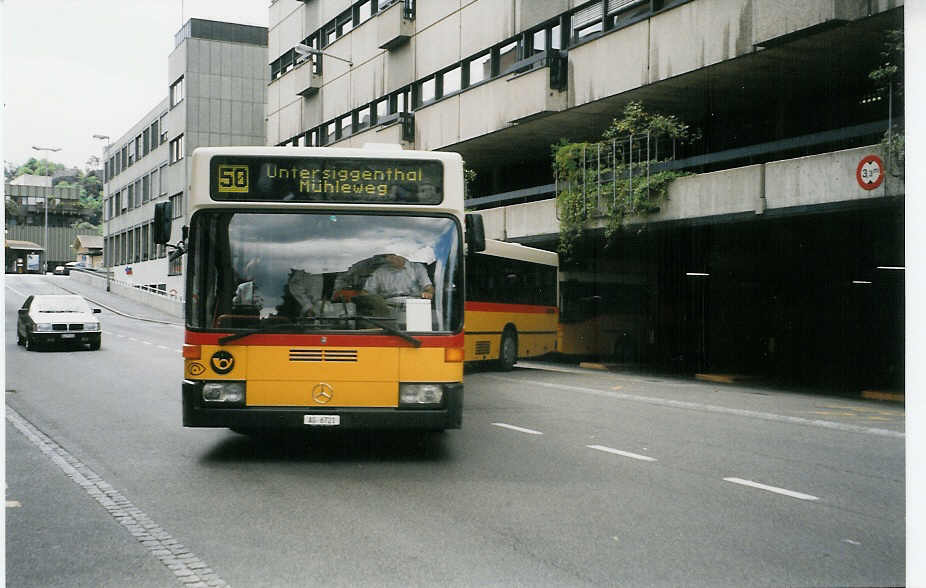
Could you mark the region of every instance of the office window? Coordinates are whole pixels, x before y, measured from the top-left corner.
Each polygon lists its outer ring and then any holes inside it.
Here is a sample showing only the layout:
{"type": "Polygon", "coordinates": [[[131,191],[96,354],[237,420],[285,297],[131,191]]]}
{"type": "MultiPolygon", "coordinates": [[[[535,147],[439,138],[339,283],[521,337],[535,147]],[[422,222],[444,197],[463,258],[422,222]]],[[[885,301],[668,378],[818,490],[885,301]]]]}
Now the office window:
{"type": "Polygon", "coordinates": [[[381,122],[388,116],[389,112],[389,101],[388,97],[379,100],[375,103],[374,107],[374,111],[376,119],[376,122],[381,122]]]}
{"type": "Polygon", "coordinates": [[[172,164],[177,162],[183,159],[184,155],[183,135],[179,135],[178,137],[171,141],[169,146],[170,154],[169,162],[172,164]]]}
{"type": "Polygon", "coordinates": [[[170,107],[172,108],[178,104],[183,100],[183,79],[182,75],[179,79],[170,86],[170,107]]]}
{"type": "Polygon", "coordinates": [[[468,63],[469,80],[467,85],[473,85],[491,77],[491,54],[487,53],[471,59],[468,63]]]}
{"type": "Polygon", "coordinates": [[[159,175],[159,187],[158,196],[167,194],[167,165],[162,165],[159,169],[158,175],[159,175]]]}
{"type": "Polygon", "coordinates": [[[142,136],[140,133],[135,139],[135,147],[136,161],[142,158],[143,154],[142,149],[142,136]]]}
{"type": "Polygon", "coordinates": [[[342,138],[350,136],[353,132],[352,119],[352,115],[347,115],[340,118],[339,123],[340,137],[342,138]]]}
{"type": "Polygon", "coordinates": [[[353,28],[353,10],[349,9],[337,17],[336,24],[337,36],[341,36],[350,32],[353,28]]]}
{"type": "Polygon", "coordinates": [[[514,41],[504,46],[499,49],[499,72],[505,72],[509,70],[519,58],[518,51],[518,42],[514,41]]]}
{"type": "Polygon", "coordinates": [[[358,25],[361,24],[367,20],[372,16],[372,0],[366,0],[357,7],[358,13],[358,25]]]}
{"type": "Polygon", "coordinates": [[[146,175],[141,179],[142,191],[142,203],[146,203],[150,200],[151,192],[151,176],[146,175]]]}
{"type": "Polygon", "coordinates": [[[122,168],[123,170],[127,169],[130,164],[129,162],[128,149],[128,145],[122,147],[121,151],[122,163],[122,168]]]}
{"type": "Polygon", "coordinates": [[[146,156],[150,151],[150,138],[149,133],[150,129],[146,127],[143,132],[142,135],[143,151],[142,156],[146,156]]]}
{"type": "Polygon", "coordinates": [[[372,106],[367,106],[358,111],[357,129],[360,130],[368,128],[372,122],[372,114],[371,116],[372,106]]]}
{"type": "Polygon", "coordinates": [[[420,83],[419,96],[418,105],[424,105],[436,99],[436,81],[433,77],[420,83]]]}
{"type": "Polygon", "coordinates": [[[602,2],[597,2],[582,9],[578,10],[572,14],[572,20],[573,38],[576,43],[595,33],[603,31],[602,14],[602,2]]]}
{"type": "Polygon", "coordinates": [[[170,197],[171,209],[174,218],[183,217],[184,214],[183,209],[183,193],[181,192],[170,197]]]}
{"type": "Polygon", "coordinates": [[[166,122],[166,114],[160,117],[160,145],[167,141],[167,131],[168,133],[166,122]]]}
{"type": "Polygon", "coordinates": [[[335,142],[337,138],[336,135],[336,122],[329,122],[323,126],[324,139],[326,145],[335,142]]]}
{"type": "Polygon", "coordinates": [[[442,88],[441,97],[458,91],[462,88],[461,71],[461,67],[456,67],[442,74],[442,88]]]}
{"type": "Polygon", "coordinates": [[[150,150],[156,149],[159,143],[159,127],[158,120],[156,120],[151,123],[149,135],[150,135],[150,150]]]}

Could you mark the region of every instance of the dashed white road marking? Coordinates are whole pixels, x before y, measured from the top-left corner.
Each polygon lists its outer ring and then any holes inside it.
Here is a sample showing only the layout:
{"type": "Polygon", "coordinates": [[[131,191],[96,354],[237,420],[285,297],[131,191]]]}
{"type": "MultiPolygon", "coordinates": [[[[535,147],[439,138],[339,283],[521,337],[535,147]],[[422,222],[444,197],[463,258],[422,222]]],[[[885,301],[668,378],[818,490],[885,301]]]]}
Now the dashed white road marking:
{"type": "Polygon", "coordinates": [[[739,478],[732,477],[728,478],[724,478],[724,481],[755,488],[802,500],[813,501],[819,500],[819,497],[789,490],[782,488],[771,486],[739,478]]]}
{"type": "Polygon", "coordinates": [[[588,445],[585,447],[595,450],[643,461],[654,462],[658,459],[647,456],[624,451],[600,445],[588,445]]]}
{"type": "Polygon", "coordinates": [[[495,426],[503,428],[528,434],[537,435],[543,435],[543,433],[539,431],[531,429],[516,426],[504,423],[491,423],[495,426]]]}
{"type": "Polygon", "coordinates": [[[18,501],[14,500],[6,500],[6,508],[21,508],[22,504],[18,501]]]}

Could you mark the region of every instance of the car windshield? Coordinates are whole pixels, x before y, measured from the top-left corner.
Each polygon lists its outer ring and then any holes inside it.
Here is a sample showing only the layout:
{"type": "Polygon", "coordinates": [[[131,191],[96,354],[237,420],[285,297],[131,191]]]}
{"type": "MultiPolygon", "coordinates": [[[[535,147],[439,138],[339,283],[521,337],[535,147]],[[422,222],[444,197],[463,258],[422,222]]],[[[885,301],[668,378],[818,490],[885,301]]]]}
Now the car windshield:
{"type": "Polygon", "coordinates": [[[456,332],[462,328],[463,292],[457,288],[462,276],[461,240],[456,219],[445,217],[289,212],[205,212],[198,213],[192,222],[188,264],[190,303],[188,318],[191,327],[226,331],[261,330],[280,332],[384,330],[456,332]]]}
{"type": "Polygon", "coordinates": [[[88,305],[84,299],[78,296],[50,296],[46,297],[36,297],[31,306],[31,310],[43,313],[90,313],[91,311],[88,305]]]}

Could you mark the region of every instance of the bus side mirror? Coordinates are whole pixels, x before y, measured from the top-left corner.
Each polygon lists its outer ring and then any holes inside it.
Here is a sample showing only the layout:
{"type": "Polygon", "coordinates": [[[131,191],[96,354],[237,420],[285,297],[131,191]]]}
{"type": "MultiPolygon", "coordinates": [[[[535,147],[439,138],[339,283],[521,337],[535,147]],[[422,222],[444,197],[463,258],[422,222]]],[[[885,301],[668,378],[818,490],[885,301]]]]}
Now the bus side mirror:
{"type": "Polygon", "coordinates": [[[476,213],[467,213],[465,216],[465,233],[467,248],[468,252],[472,253],[484,251],[486,247],[485,240],[485,233],[483,219],[481,215],[476,213]]]}
{"type": "Polygon", "coordinates": [[[154,214],[154,220],[152,230],[152,235],[154,244],[159,245],[165,245],[170,241],[172,213],[172,207],[170,202],[155,203],[154,214]]]}

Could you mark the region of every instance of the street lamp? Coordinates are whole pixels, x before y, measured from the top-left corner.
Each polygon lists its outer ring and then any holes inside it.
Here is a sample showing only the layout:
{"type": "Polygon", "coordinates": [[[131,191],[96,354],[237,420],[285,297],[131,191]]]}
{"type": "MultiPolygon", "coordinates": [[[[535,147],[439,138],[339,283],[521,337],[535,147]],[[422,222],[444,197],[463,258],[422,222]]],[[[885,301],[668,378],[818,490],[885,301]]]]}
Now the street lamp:
{"type": "Polygon", "coordinates": [[[304,44],[300,43],[295,45],[294,50],[299,54],[305,56],[316,54],[317,55],[325,55],[347,63],[352,67],[353,64],[351,60],[345,59],[329,53],[304,44]]]}
{"type": "MultiPolygon", "coordinates": [[[[47,272],[48,266],[49,245],[48,244],[48,200],[49,194],[46,190],[44,193],[44,241],[43,245],[44,249],[44,268],[43,274],[47,272]]],[[[33,150],[39,151],[58,152],[62,148],[32,146],[33,150]]],[[[52,177],[52,173],[49,167],[48,171],[49,179],[53,182],[52,177]]],[[[49,163],[47,159],[45,163],[49,163]]]]}
{"type": "Polygon", "coordinates": [[[111,256],[111,252],[107,255],[106,239],[109,234],[109,219],[110,215],[107,212],[105,204],[105,171],[106,151],[110,145],[109,142],[110,136],[99,134],[94,134],[92,138],[103,141],[102,158],[100,162],[101,168],[104,172],[104,176],[101,180],[101,184],[104,200],[101,204],[102,210],[106,225],[106,229],[104,233],[103,249],[104,259],[104,268],[106,276],[106,291],[110,292],[110,268],[109,264],[111,256]]]}

